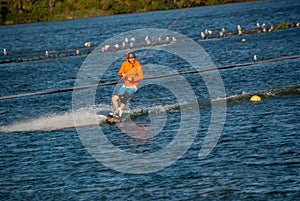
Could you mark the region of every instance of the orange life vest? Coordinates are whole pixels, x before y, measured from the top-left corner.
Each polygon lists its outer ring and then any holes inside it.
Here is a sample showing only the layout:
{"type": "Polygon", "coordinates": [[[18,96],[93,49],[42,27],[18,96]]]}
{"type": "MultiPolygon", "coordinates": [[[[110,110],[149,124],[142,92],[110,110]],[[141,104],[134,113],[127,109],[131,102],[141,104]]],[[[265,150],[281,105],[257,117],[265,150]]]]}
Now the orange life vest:
{"type": "Polygon", "coordinates": [[[124,83],[125,87],[128,86],[138,86],[141,79],[142,81],[144,77],[142,68],[140,64],[136,59],[134,64],[132,64],[128,61],[124,61],[118,73],[118,75],[121,79],[123,76],[122,74],[125,74],[128,79],[124,79],[124,83]],[[133,78],[133,81],[131,81],[131,78],[133,78]]]}

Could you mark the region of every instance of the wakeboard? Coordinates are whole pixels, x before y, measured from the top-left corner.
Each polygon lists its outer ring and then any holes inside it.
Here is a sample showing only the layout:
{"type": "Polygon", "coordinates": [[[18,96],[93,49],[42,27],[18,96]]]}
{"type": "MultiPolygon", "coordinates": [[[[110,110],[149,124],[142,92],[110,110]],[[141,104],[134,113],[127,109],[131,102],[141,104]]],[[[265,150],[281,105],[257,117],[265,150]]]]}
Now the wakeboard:
{"type": "Polygon", "coordinates": [[[109,113],[106,118],[106,123],[108,124],[112,124],[121,123],[122,121],[121,117],[114,115],[110,113],[109,113]]]}
{"type": "Polygon", "coordinates": [[[122,118],[116,116],[112,114],[105,115],[99,114],[101,115],[97,115],[97,120],[99,125],[108,124],[115,124],[120,123],[122,122],[122,118]]]}

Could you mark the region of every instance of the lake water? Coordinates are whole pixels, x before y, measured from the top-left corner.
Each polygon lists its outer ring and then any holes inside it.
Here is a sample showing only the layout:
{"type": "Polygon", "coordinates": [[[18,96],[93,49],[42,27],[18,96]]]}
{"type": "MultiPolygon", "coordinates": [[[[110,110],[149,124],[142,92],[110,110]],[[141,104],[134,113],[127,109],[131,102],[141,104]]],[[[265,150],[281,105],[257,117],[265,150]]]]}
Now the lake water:
{"type": "Polygon", "coordinates": [[[296,0],[285,1],[269,0],[261,2],[254,2],[195,8],[190,8],[167,30],[170,25],[184,10],[163,11],[64,21],[7,26],[0,27],[0,49],[7,48],[8,56],[0,55],[0,98],[23,93],[27,96],[0,100],[0,200],[297,200],[300,196],[300,121],[300,69],[299,58],[260,63],[261,60],[300,55],[299,27],[258,34],[201,40],[200,33],[208,29],[215,34],[223,29],[236,33],[238,24],[245,30],[256,29],[256,24],[277,25],[281,22],[300,22],[300,2],[296,0]],[[122,40],[126,37],[135,37],[136,41],[133,46],[143,67],[147,79],[141,82],[140,88],[132,98],[125,112],[126,119],[120,125],[86,125],[96,123],[96,115],[105,114],[111,110],[110,98],[114,90],[119,87],[117,73],[129,45],[122,47],[122,40]],[[234,65],[252,62],[254,54],[259,63],[216,71],[215,67],[234,65]],[[73,91],[68,89],[104,82],[102,86],[73,91]],[[144,42],[147,35],[151,41],[161,36],[161,40],[151,48],[144,42]],[[248,100],[254,95],[259,95],[263,101],[254,104],[248,100]],[[166,42],[165,37],[176,37],[176,42],[166,42]],[[32,96],[31,92],[46,92],[42,95],[32,96]],[[92,48],[83,47],[85,42],[91,42],[92,48]],[[102,46],[110,45],[107,51],[102,52],[102,46]],[[117,50],[112,46],[118,43],[121,49],[117,50]],[[80,55],[73,56],[78,48],[80,55]],[[28,62],[16,62],[28,58],[28,62]],[[49,51],[48,59],[44,54],[49,51]],[[189,71],[194,73],[180,74],[189,71]],[[215,69],[204,72],[208,68],[215,69]]]}

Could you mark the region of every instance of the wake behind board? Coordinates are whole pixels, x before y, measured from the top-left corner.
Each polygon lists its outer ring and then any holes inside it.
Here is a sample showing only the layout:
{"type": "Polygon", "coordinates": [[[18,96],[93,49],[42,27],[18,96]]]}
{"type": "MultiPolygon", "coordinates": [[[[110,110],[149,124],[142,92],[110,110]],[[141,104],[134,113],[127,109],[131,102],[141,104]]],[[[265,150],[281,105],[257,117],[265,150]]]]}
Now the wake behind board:
{"type": "Polygon", "coordinates": [[[107,116],[103,115],[97,115],[97,120],[99,125],[106,124],[106,122],[107,116]]]}

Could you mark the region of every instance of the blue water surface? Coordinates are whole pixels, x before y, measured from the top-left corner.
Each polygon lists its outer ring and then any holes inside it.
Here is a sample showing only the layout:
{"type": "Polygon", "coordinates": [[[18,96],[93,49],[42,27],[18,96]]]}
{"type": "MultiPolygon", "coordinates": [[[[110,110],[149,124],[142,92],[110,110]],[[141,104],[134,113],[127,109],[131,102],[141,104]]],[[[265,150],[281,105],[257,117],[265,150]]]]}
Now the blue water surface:
{"type": "MultiPolygon", "coordinates": [[[[197,100],[197,107],[187,100],[182,108],[177,97],[167,88],[155,85],[143,86],[130,101],[127,110],[136,126],[127,122],[122,125],[139,137],[133,137],[115,125],[96,125],[79,128],[74,125],[73,115],[80,115],[84,120],[87,110],[72,111],[74,100],[72,90],[59,93],[47,93],[42,95],[0,100],[0,200],[298,200],[300,195],[300,165],[299,110],[300,60],[297,58],[273,62],[259,63],[253,65],[226,69],[218,71],[224,87],[225,97],[212,97],[204,79],[198,74],[181,75],[190,85],[197,100]],[[173,163],[161,169],[147,173],[131,173],[118,171],[98,161],[82,141],[79,131],[86,131],[90,133],[92,129],[101,129],[114,146],[125,152],[145,156],[163,150],[176,138],[185,114],[190,114],[189,128],[198,127],[194,139],[186,151],[173,163]],[[210,127],[213,113],[211,101],[221,101],[227,100],[226,115],[221,134],[211,152],[204,159],[198,156],[210,127]],[[141,138],[152,122],[153,130],[157,130],[155,120],[166,122],[156,136],[141,138]],[[263,100],[257,103],[249,103],[249,98],[257,93],[263,100]],[[197,114],[201,118],[196,121],[197,114]]],[[[64,21],[5,26],[0,27],[0,49],[6,48],[10,57],[0,56],[2,61],[11,61],[0,65],[0,97],[18,94],[73,88],[81,68],[89,57],[85,54],[54,59],[44,59],[44,52],[48,50],[52,56],[63,50],[73,51],[84,47],[84,42],[90,42],[94,48],[100,45],[110,38],[131,30],[150,28],[166,29],[185,10],[172,10],[64,21]],[[25,55],[30,59],[39,54],[43,59],[26,62],[12,62],[25,55]]],[[[253,56],[257,55],[259,61],[268,59],[300,55],[299,37],[300,27],[285,29],[264,33],[201,40],[200,33],[208,29],[215,34],[224,29],[235,33],[238,23],[245,30],[256,29],[256,23],[265,23],[267,27],[279,24],[283,21],[300,23],[300,2],[296,0],[285,1],[269,0],[188,9],[170,29],[186,36],[193,40],[202,47],[216,66],[222,66],[252,62],[253,56]]],[[[141,60],[142,65],[152,64],[167,66],[178,73],[196,69],[180,58],[171,54],[152,49],[141,60]]],[[[93,110],[97,113],[111,110],[111,97],[115,84],[96,88],[93,110]]],[[[101,81],[105,82],[118,81],[117,71],[124,58],[117,58],[107,70],[101,81]]],[[[140,58],[145,53],[148,47],[136,50],[140,58]]],[[[176,88],[180,88],[181,80],[170,80],[176,88]]],[[[124,162],[124,158],[116,156],[111,160],[124,162]]],[[[132,160],[127,160],[128,167],[134,165],[132,160]]],[[[222,103],[215,108],[222,110],[222,103]]],[[[144,38],[136,38],[143,43],[144,38]]],[[[210,75],[209,71],[200,75],[210,75]]],[[[160,72],[158,67],[154,72],[160,72]]],[[[165,164],[163,160],[158,164],[165,164]]]]}

